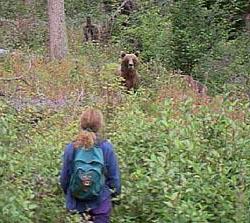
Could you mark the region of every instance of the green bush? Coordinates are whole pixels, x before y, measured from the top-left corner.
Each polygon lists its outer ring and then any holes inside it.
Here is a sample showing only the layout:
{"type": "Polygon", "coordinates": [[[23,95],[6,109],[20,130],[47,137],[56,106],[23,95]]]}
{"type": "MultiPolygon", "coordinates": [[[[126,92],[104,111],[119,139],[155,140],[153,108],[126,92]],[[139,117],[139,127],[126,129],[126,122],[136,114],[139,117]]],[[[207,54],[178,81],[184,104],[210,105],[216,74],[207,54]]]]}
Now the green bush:
{"type": "MultiPolygon", "coordinates": [[[[227,96],[222,95],[226,103],[210,106],[209,102],[186,100],[176,103],[172,94],[186,91],[174,85],[176,78],[171,76],[167,69],[180,69],[206,83],[211,93],[236,92],[249,92],[249,38],[239,32],[242,20],[241,13],[246,10],[243,1],[166,1],[140,1],[141,10],[130,16],[118,16],[113,32],[113,41],[126,51],[141,50],[141,59],[150,63],[142,63],[138,71],[142,79],[140,88],[133,94],[121,92],[120,82],[116,79],[118,48],[89,44],[83,45],[72,38],[71,56],[59,62],[46,63],[44,58],[37,59],[17,54],[6,59],[2,68],[3,77],[21,74],[32,86],[15,80],[1,85],[10,100],[17,95],[29,99],[44,96],[52,99],[65,99],[67,106],[58,108],[56,112],[46,109],[37,110],[32,107],[19,112],[3,101],[0,101],[0,221],[5,223],[34,222],[45,223],[79,222],[79,216],[68,216],[64,208],[64,196],[58,184],[58,177],[64,145],[73,139],[78,130],[78,121],[82,108],[87,105],[95,105],[103,110],[106,120],[106,135],[112,140],[118,155],[122,176],[122,186],[121,205],[114,208],[112,223],[135,223],[153,222],[157,223],[214,222],[249,222],[250,173],[249,104],[243,104],[238,96],[232,103],[227,102],[227,96]],[[171,95],[166,95],[167,100],[162,100],[161,90],[168,90],[173,87],[171,95]],[[32,126],[29,120],[40,117],[41,121],[32,126]],[[28,73],[29,61],[32,61],[32,68],[28,73]],[[243,79],[247,81],[236,82],[243,79]]],[[[37,27],[24,35],[24,39],[13,34],[12,27],[2,30],[0,37],[2,46],[39,48],[43,45],[46,32],[42,27],[37,27]]],[[[100,10],[100,1],[95,1],[92,6],[90,0],[65,1],[66,13],[75,24],[80,24],[87,14],[95,15],[98,21],[104,16],[100,10]]],[[[20,3],[10,1],[0,5],[4,18],[16,19],[16,13],[27,15],[32,12],[24,8],[20,3]]],[[[34,11],[38,18],[44,19],[44,1],[35,1],[40,6],[34,11]]],[[[115,9],[117,1],[111,1],[115,9]]]]}
{"type": "Polygon", "coordinates": [[[194,76],[199,79],[205,82],[208,87],[211,94],[226,92],[242,92],[246,94],[250,94],[250,73],[249,75],[250,65],[249,61],[250,59],[249,52],[249,48],[245,46],[249,46],[250,42],[249,38],[247,34],[241,36],[234,40],[227,42],[222,41],[217,44],[212,51],[201,59],[200,63],[196,65],[195,69],[193,71],[194,76]]]}
{"type": "Polygon", "coordinates": [[[15,196],[15,188],[10,186],[14,181],[14,174],[20,174],[20,172],[14,172],[14,167],[18,161],[14,157],[17,152],[20,145],[20,136],[19,132],[20,128],[19,124],[15,110],[8,106],[5,102],[1,100],[0,103],[0,123],[1,127],[0,134],[0,161],[1,165],[0,174],[0,188],[2,192],[0,196],[0,214],[2,222],[19,222],[21,221],[30,222],[26,215],[21,215],[20,213],[23,208],[23,205],[20,200],[20,197],[15,196]],[[11,216],[8,214],[11,213],[11,216]]]}
{"type": "Polygon", "coordinates": [[[186,73],[190,74],[195,64],[213,47],[215,43],[221,40],[222,38],[227,36],[226,27],[227,29],[227,24],[222,21],[221,23],[217,23],[216,15],[214,15],[214,11],[203,6],[203,1],[199,0],[193,1],[186,0],[184,1],[177,1],[171,8],[172,34],[171,39],[169,44],[171,49],[170,51],[171,53],[170,62],[172,69],[180,69],[186,73]]]}
{"type": "MultiPolygon", "coordinates": [[[[135,94],[122,94],[118,83],[113,73],[116,69],[116,64],[109,63],[97,69],[92,63],[95,57],[88,61],[80,58],[77,69],[62,61],[60,67],[55,64],[47,64],[53,72],[59,68],[64,67],[63,83],[71,83],[75,92],[79,83],[86,88],[84,96],[88,98],[83,102],[74,101],[74,105],[59,109],[56,113],[50,112],[34,127],[24,120],[31,118],[26,112],[17,112],[4,103],[1,104],[1,114],[0,123],[2,127],[0,136],[1,148],[1,175],[0,214],[2,222],[66,222],[79,222],[78,216],[69,217],[64,208],[64,196],[58,184],[58,177],[61,164],[61,157],[65,144],[71,141],[78,132],[78,120],[83,106],[94,104],[103,110],[106,120],[106,134],[112,141],[117,152],[121,168],[123,189],[120,206],[115,207],[112,219],[112,223],[147,222],[246,222],[249,218],[249,186],[250,181],[249,156],[249,114],[244,106],[238,101],[234,103],[219,105],[216,112],[207,106],[200,106],[201,111],[197,113],[192,112],[196,105],[193,101],[187,100],[178,104],[174,103],[174,99],[158,101],[158,90],[162,83],[160,78],[157,85],[145,83],[146,88],[141,87],[135,94]],[[120,102],[112,105],[112,100],[105,102],[106,90],[110,91],[112,99],[121,98],[120,102]],[[98,73],[91,72],[90,67],[98,73]],[[236,119],[231,118],[234,113],[236,119]],[[98,81],[102,83],[101,88],[98,81]]],[[[47,76],[49,71],[40,67],[40,81],[47,76]]],[[[103,59],[97,57],[98,64],[112,59],[103,55],[103,59]]],[[[58,77],[54,76],[53,81],[59,83],[58,77]]],[[[165,75],[165,73],[155,72],[152,65],[153,73],[165,75]]],[[[56,91],[51,87],[49,91],[56,91]]],[[[153,80],[153,75],[148,78],[153,80]]]]}
{"type": "Polygon", "coordinates": [[[160,10],[158,7],[154,7],[149,10],[140,11],[134,14],[130,17],[126,16],[122,16],[118,17],[114,28],[112,37],[114,42],[118,42],[118,44],[122,46],[123,49],[128,51],[133,52],[137,50],[141,51],[141,56],[144,61],[149,61],[153,59],[165,61],[166,51],[166,42],[169,36],[170,32],[170,25],[167,17],[160,16],[160,10]],[[124,27],[124,22],[126,24],[124,27]]]}
{"type": "MultiPolygon", "coordinates": [[[[55,121],[46,120],[47,131],[43,131],[42,125],[35,129],[27,128],[27,122],[26,124],[19,121],[21,117],[16,113],[7,105],[1,102],[0,107],[1,118],[0,121],[1,126],[0,147],[0,159],[1,163],[0,180],[0,188],[2,192],[0,196],[0,210],[1,222],[11,223],[30,222],[62,222],[65,217],[65,212],[63,208],[63,196],[58,185],[58,176],[60,164],[60,157],[62,153],[63,143],[67,141],[62,139],[65,135],[56,136],[50,133],[55,132],[53,128],[55,121]],[[52,126],[52,130],[48,130],[48,126],[52,126]]],[[[60,120],[60,115],[58,115],[52,120],[60,120]]],[[[67,134],[70,134],[70,126],[67,134]]]]}
{"type": "Polygon", "coordinates": [[[122,173],[123,188],[122,205],[118,206],[115,211],[114,222],[194,222],[247,222],[249,218],[248,208],[249,204],[249,192],[247,188],[250,179],[248,176],[249,170],[249,140],[247,134],[250,130],[248,124],[232,120],[224,114],[217,114],[205,108],[199,115],[195,116],[190,113],[192,104],[188,102],[181,105],[182,115],[177,117],[169,99],[162,106],[155,105],[154,113],[147,114],[140,109],[137,102],[131,103],[126,109],[118,113],[113,124],[117,129],[112,135],[112,139],[118,152],[122,173]]]}
{"type": "MultiPolygon", "coordinates": [[[[235,39],[239,38],[238,43],[243,39],[240,36],[244,26],[244,14],[247,10],[247,5],[245,1],[230,2],[224,1],[187,0],[183,1],[167,2],[164,5],[160,0],[154,3],[150,2],[145,2],[140,4],[141,10],[129,16],[118,16],[115,21],[115,25],[113,31],[113,42],[116,42],[128,51],[140,50],[142,59],[146,61],[154,60],[159,61],[169,69],[180,70],[187,74],[192,74],[201,81],[204,82],[206,78],[206,74],[202,72],[199,76],[193,69],[210,55],[214,51],[216,51],[217,46],[223,42],[227,45],[228,39],[235,39]]],[[[227,76],[221,78],[226,80],[227,76]]],[[[226,82],[221,82],[221,86],[226,82]]]]}

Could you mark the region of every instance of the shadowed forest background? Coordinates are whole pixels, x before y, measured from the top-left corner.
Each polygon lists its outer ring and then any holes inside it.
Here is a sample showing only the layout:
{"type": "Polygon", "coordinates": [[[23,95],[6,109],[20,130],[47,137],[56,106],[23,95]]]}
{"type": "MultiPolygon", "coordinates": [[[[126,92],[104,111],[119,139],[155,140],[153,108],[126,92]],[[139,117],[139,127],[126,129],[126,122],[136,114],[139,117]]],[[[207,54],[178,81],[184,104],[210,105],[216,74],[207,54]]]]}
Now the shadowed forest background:
{"type": "Polygon", "coordinates": [[[113,208],[112,223],[237,223],[250,223],[250,114],[249,110],[250,90],[250,0],[184,0],[180,1],[166,0],[135,0],[132,9],[126,10],[122,7],[126,1],[110,0],[59,0],[55,1],[35,0],[0,0],[0,192],[0,222],[7,223],[35,222],[44,223],[56,223],[79,222],[79,216],[69,216],[65,210],[63,193],[58,183],[58,179],[63,149],[67,143],[74,139],[79,130],[79,117],[85,106],[95,106],[103,111],[106,123],[103,135],[111,140],[118,156],[122,177],[122,194],[119,198],[121,204],[113,208]],[[119,65],[120,51],[133,52],[139,51],[140,64],[138,68],[140,83],[136,92],[126,92],[120,83],[121,81],[116,74],[119,65]],[[60,2],[64,8],[65,16],[59,13],[65,21],[64,27],[53,45],[53,35],[59,35],[57,31],[51,34],[54,26],[51,22],[58,9],[51,8],[53,2],[60,2]],[[83,26],[89,16],[100,32],[100,38],[96,41],[85,41],[83,26]],[[206,94],[198,94],[195,83],[207,88],[206,94]],[[186,77],[193,77],[191,82],[186,81],[186,77]]]}

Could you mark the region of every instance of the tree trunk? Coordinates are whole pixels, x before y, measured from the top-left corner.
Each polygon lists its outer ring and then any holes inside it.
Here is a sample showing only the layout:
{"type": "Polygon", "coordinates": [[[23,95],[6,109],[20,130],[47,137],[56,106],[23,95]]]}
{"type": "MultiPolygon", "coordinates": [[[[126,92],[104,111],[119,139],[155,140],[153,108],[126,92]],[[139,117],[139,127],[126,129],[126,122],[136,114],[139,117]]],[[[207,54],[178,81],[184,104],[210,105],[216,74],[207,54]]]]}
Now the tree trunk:
{"type": "Polygon", "coordinates": [[[250,13],[248,13],[245,17],[246,30],[249,34],[250,32],[250,13]]]}
{"type": "Polygon", "coordinates": [[[48,0],[48,6],[49,26],[49,51],[51,60],[56,59],[61,59],[65,57],[67,53],[68,49],[67,40],[66,26],[65,22],[64,1],[65,0],[48,0]]]}

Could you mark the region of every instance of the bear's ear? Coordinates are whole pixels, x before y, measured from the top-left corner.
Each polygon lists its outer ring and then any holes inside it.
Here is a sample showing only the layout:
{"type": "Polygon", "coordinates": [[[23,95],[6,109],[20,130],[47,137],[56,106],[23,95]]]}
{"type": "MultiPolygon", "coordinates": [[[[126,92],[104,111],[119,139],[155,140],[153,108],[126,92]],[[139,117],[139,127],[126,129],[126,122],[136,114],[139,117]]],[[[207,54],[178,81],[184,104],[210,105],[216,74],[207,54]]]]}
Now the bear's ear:
{"type": "Polygon", "coordinates": [[[139,56],[139,51],[136,51],[135,54],[138,58],[139,56]]]}
{"type": "Polygon", "coordinates": [[[122,50],[120,54],[121,58],[124,58],[126,55],[127,54],[123,51],[122,50]]]}

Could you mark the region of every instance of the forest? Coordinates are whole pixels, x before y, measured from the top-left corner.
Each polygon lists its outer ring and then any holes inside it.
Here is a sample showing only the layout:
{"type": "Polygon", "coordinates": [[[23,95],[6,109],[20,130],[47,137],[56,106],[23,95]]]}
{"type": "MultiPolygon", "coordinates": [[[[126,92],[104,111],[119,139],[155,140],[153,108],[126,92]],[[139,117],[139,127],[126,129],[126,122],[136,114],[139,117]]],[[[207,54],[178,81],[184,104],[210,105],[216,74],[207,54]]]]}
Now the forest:
{"type": "Polygon", "coordinates": [[[122,192],[115,200],[111,217],[111,223],[250,223],[250,0],[47,0],[0,0],[0,192],[0,223],[75,223],[82,222],[79,215],[70,215],[65,208],[65,198],[59,183],[59,176],[62,163],[62,156],[65,146],[75,138],[79,131],[79,118],[85,107],[96,107],[104,113],[105,125],[101,136],[110,140],[114,146],[121,172],[122,192]],[[132,77],[123,70],[123,63],[126,57],[132,58],[129,63],[134,69],[132,77]]]}

